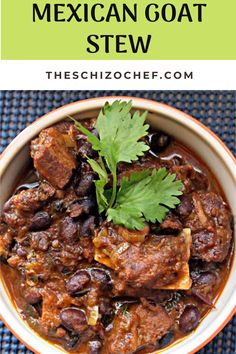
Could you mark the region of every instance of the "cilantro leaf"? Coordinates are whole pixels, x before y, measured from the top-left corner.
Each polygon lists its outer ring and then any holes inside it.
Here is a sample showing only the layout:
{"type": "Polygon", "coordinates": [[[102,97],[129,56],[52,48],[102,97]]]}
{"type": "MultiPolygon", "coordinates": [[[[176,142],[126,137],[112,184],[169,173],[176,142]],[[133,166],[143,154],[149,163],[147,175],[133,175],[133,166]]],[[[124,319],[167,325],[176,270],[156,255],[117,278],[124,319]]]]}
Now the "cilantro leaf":
{"type": "Polygon", "coordinates": [[[146,118],[147,112],[145,112],[141,115],[137,110],[132,117],[130,112],[132,104],[131,102],[125,102],[115,101],[112,105],[106,104],[99,115],[95,126],[99,134],[100,142],[100,153],[105,159],[110,170],[114,173],[116,169],[116,165],[121,161],[129,163],[138,159],[138,157],[143,155],[149,148],[144,141],[138,141],[147,134],[149,126],[148,124],[144,124],[146,118]]]}
{"type": "Polygon", "coordinates": [[[180,190],[182,186],[182,181],[175,181],[176,174],[167,174],[167,170],[161,167],[158,171],[154,168],[150,176],[148,170],[133,173],[130,177],[123,177],[120,188],[117,194],[116,203],[114,207],[107,210],[108,221],[114,221],[114,224],[120,224],[130,229],[136,229],[141,230],[144,226],[145,220],[154,223],[157,221],[162,222],[169,208],[174,208],[179,202],[178,196],[182,194],[180,190]]]}
{"type": "Polygon", "coordinates": [[[144,125],[147,113],[145,111],[141,116],[137,110],[132,117],[130,112],[132,105],[132,101],[126,102],[116,101],[111,104],[106,103],[99,115],[95,127],[99,133],[100,143],[100,155],[104,158],[113,177],[113,183],[112,192],[108,207],[112,207],[116,198],[117,180],[116,168],[118,163],[122,161],[129,163],[138,159],[138,157],[143,155],[149,148],[144,142],[139,140],[146,135],[149,127],[148,123],[144,125]]]}
{"type": "Polygon", "coordinates": [[[107,208],[108,204],[107,199],[104,192],[104,188],[108,181],[108,176],[106,170],[99,165],[99,163],[92,159],[88,158],[87,159],[88,163],[89,163],[95,173],[96,172],[98,175],[99,179],[94,181],[96,189],[96,196],[99,212],[100,213],[101,213],[107,208]]]}
{"type": "Polygon", "coordinates": [[[83,133],[83,134],[87,136],[87,138],[88,142],[92,144],[93,149],[97,151],[100,150],[100,140],[90,131],[86,128],[78,121],[73,118],[74,117],[68,116],[71,120],[73,120],[75,125],[77,129],[83,133]]]}

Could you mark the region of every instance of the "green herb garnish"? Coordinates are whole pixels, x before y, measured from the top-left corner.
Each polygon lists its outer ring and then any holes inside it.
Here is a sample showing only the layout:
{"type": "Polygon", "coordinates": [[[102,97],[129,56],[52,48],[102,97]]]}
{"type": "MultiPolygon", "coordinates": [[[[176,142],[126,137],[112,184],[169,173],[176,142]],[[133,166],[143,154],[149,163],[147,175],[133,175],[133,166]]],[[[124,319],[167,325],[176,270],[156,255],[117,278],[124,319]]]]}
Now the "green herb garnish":
{"type": "Polygon", "coordinates": [[[157,221],[161,223],[169,209],[167,208],[174,208],[179,203],[179,199],[175,196],[182,194],[179,190],[183,184],[179,181],[174,181],[176,176],[173,174],[167,174],[166,168],[160,168],[159,170],[153,169],[151,175],[149,175],[149,170],[145,170],[141,172],[137,172],[132,174],[129,179],[125,176],[121,181],[121,185],[117,195],[116,202],[113,208],[109,208],[107,211],[108,221],[112,220],[116,224],[123,224],[128,228],[141,230],[144,226],[145,220],[154,223],[157,221]]]}
{"type": "Polygon", "coordinates": [[[121,309],[121,312],[123,316],[126,316],[128,314],[128,310],[129,306],[128,304],[124,304],[121,309]]]}
{"type": "Polygon", "coordinates": [[[99,158],[95,160],[88,158],[87,160],[91,167],[98,175],[99,179],[95,181],[96,191],[96,196],[98,205],[99,213],[106,212],[107,219],[117,224],[121,224],[130,229],[136,229],[141,230],[144,226],[144,221],[161,222],[164,218],[169,208],[174,208],[179,202],[177,196],[182,194],[180,190],[183,184],[179,181],[175,181],[176,174],[168,175],[165,168],[152,171],[151,176],[148,170],[133,173],[129,178],[125,177],[122,178],[120,187],[117,193],[117,163],[124,162],[130,163],[137,160],[141,156],[143,156],[145,151],[149,150],[149,146],[145,142],[141,140],[148,132],[149,125],[144,123],[148,112],[141,114],[137,111],[132,115],[130,112],[132,103],[128,102],[115,101],[112,105],[106,103],[99,115],[95,126],[99,135],[99,139],[94,135],[79,122],[72,118],[78,130],[86,135],[94,150],[98,152],[99,158]],[[105,189],[108,182],[108,175],[112,174],[112,189],[105,189]]]}
{"type": "Polygon", "coordinates": [[[117,185],[117,164],[120,162],[127,162],[129,163],[138,159],[138,157],[143,155],[149,148],[144,141],[138,141],[147,134],[149,126],[150,125],[144,124],[146,118],[147,112],[146,112],[141,115],[137,112],[132,116],[130,112],[132,104],[131,102],[124,102],[116,101],[110,106],[107,102],[99,115],[95,127],[99,134],[99,139],[95,136],[80,123],[74,120],[76,126],[80,131],[86,135],[94,150],[98,151],[99,155],[99,162],[88,158],[88,161],[94,171],[98,173],[99,179],[96,183],[96,188],[97,200],[100,213],[105,210],[113,206],[116,197],[117,185]],[[104,192],[104,187],[108,181],[107,171],[105,167],[105,162],[113,178],[113,183],[112,192],[109,201],[104,192]]]}
{"type": "Polygon", "coordinates": [[[175,292],[170,300],[165,304],[165,308],[167,312],[171,311],[174,308],[176,308],[181,298],[182,297],[180,293],[176,292],[175,292]]]}

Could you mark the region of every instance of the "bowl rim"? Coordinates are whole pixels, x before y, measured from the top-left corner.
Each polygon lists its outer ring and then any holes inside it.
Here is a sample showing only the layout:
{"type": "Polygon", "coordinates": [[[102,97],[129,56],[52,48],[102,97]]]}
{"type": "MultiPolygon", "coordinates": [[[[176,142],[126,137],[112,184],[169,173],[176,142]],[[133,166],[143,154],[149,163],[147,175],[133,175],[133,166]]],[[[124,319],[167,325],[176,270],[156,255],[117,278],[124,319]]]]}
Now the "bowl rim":
{"type": "MultiPolygon", "coordinates": [[[[63,111],[81,104],[81,112],[88,110],[92,110],[97,108],[101,108],[106,101],[123,100],[132,100],[133,106],[138,106],[139,109],[148,109],[147,105],[154,107],[154,113],[160,112],[167,116],[171,112],[176,115],[181,116],[194,123],[195,125],[200,127],[215,140],[218,142],[232,163],[236,166],[236,159],[233,154],[221,139],[205,125],[198,120],[194,118],[189,114],[167,104],[149,99],[139,97],[127,96],[118,96],[103,96],[75,101],[57,108],[41,116],[29,125],[13,139],[11,143],[7,146],[0,156],[0,162],[3,162],[3,167],[0,171],[0,175],[3,175],[7,168],[9,163],[15,156],[18,150],[23,147],[25,143],[18,147],[15,151],[15,153],[10,154],[12,148],[18,144],[27,132],[31,130],[32,126],[37,123],[45,120],[54,113],[63,113],[63,111]]],[[[195,353],[209,343],[227,324],[236,312],[236,305],[235,305],[225,319],[209,337],[189,352],[187,354],[193,354],[195,353]]],[[[40,352],[24,339],[20,335],[0,313],[0,319],[19,341],[36,354],[45,354],[40,351],[40,352]]],[[[41,336],[34,331],[37,336],[41,336]]]]}

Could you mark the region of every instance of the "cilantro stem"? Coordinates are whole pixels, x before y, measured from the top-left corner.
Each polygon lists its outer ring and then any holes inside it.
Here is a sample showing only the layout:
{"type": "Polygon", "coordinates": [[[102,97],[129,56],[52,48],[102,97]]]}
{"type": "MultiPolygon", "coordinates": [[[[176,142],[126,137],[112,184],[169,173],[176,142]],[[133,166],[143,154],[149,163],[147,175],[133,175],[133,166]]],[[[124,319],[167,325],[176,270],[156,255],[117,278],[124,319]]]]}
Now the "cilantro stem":
{"type": "Polygon", "coordinates": [[[106,209],[112,208],[112,207],[114,203],[116,198],[117,182],[117,176],[116,171],[115,169],[112,173],[113,178],[112,193],[111,198],[109,202],[108,208],[106,209]]]}
{"type": "Polygon", "coordinates": [[[107,173],[104,162],[102,156],[99,156],[99,160],[101,168],[107,173]]]}

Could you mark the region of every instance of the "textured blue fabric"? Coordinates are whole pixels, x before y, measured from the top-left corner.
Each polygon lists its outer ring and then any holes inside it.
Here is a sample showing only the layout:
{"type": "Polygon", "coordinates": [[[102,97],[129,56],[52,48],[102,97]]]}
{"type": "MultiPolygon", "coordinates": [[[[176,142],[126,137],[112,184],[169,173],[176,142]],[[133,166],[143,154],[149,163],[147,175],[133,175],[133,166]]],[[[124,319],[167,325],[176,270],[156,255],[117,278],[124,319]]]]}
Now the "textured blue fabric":
{"type": "MultiPolygon", "coordinates": [[[[236,130],[235,126],[236,120],[236,92],[232,91],[0,91],[0,151],[3,151],[6,147],[16,135],[37,118],[54,109],[68,103],[83,99],[108,95],[125,96],[129,95],[139,97],[143,97],[165,103],[189,113],[207,126],[221,138],[231,150],[236,155],[236,146],[235,142],[236,130]]],[[[236,317],[234,317],[218,336],[204,348],[197,353],[199,354],[232,354],[236,353],[236,317]]],[[[29,354],[32,353],[23,346],[0,321],[0,354],[29,354]]]]}

